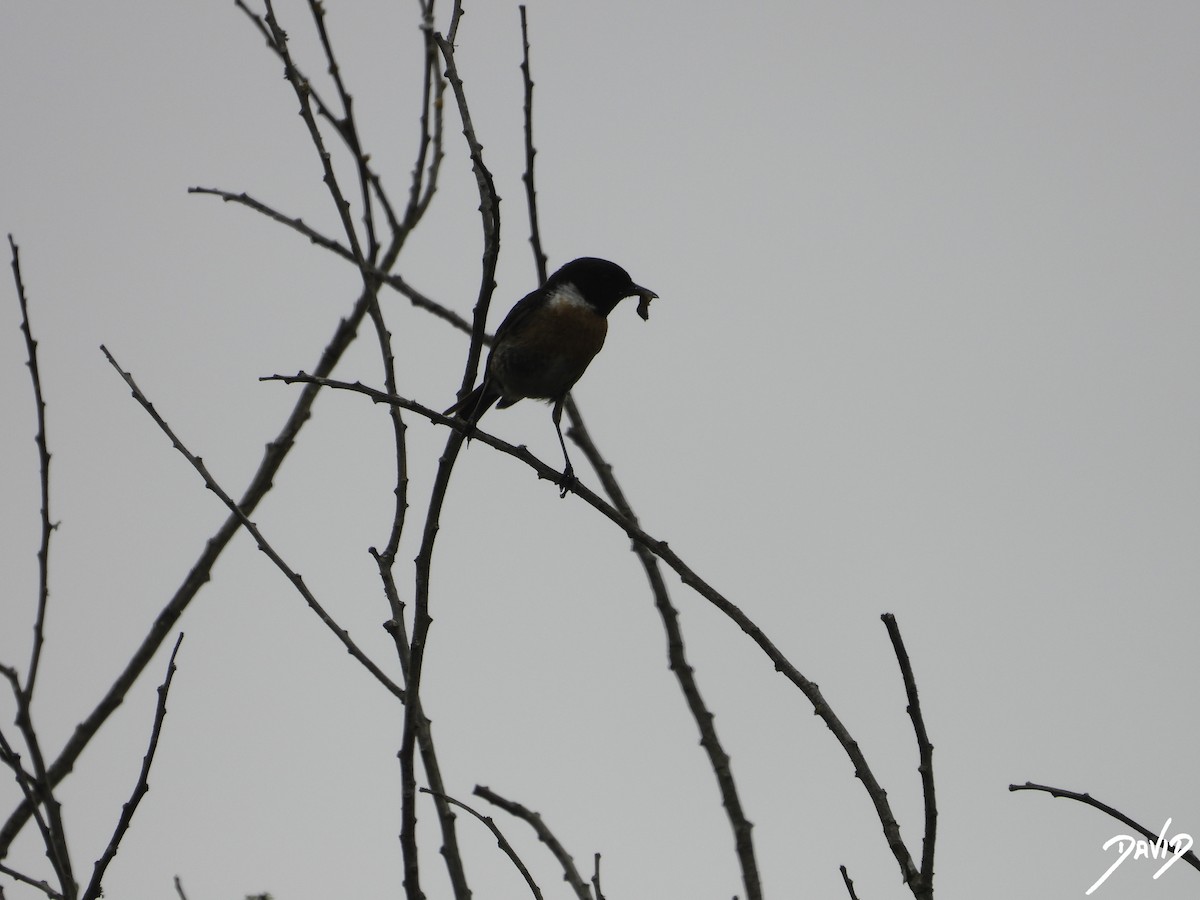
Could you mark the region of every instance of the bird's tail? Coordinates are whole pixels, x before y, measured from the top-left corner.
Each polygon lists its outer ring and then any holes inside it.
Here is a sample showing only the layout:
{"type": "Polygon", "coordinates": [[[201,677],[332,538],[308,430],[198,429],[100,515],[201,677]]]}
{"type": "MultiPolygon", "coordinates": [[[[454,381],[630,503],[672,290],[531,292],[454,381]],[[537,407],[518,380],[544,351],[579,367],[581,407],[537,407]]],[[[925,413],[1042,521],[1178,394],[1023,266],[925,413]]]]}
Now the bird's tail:
{"type": "Polygon", "coordinates": [[[494,405],[501,396],[501,392],[493,387],[489,380],[485,379],[480,385],[445,411],[443,415],[456,415],[473,424],[477,423],[484,413],[494,405]]]}

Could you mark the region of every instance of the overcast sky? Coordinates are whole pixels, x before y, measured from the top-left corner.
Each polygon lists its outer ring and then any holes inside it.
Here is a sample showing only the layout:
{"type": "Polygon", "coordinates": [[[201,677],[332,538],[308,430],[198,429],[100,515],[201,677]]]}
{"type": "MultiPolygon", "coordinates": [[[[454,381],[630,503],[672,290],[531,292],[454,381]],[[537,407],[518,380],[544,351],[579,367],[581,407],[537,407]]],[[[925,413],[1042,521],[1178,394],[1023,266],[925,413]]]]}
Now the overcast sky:
{"type": "MultiPolygon", "coordinates": [[[[581,254],[611,257],[660,295],[644,324],[629,301],[613,313],[607,345],[574,394],[645,526],[752,617],[833,705],[887,789],[909,847],[919,856],[922,815],[916,749],[899,674],[879,614],[894,612],[908,645],[934,750],[940,818],[936,892],[949,898],[1079,898],[1116,857],[1100,845],[1125,828],[1080,804],[1006,789],[1027,779],[1094,794],[1157,830],[1200,834],[1195,706],[1200,579],[1200,6],[1190,2],[844,4],[529,0],[543,241],[553,267],[581,254]]],[[[228,491],[240,494],[300,390],[258,377],[310,369],[361,289],[355,269],[266,218],[186,188],[242,190],[333,235],[341,233],[291,90],[260,37],[230,2],[8,3],[0,11],[0,228],[19,242],[46,393],[53,482],[52,602],[36,714],[53,753],[96,703],[226,514],[137,404],[97,348],[104,342],[228,491]]],[[[728,824],[673,676],[644,576],[618,528],[477,441],[458,459],[438,542],[424,694],[449,791],[465,801],[480,783],[538,810],[584,869],[600,851],[611,900],[742,896],[728,824]]],[[[149,792],[107,880],[107,897],[162,900],[179,874],[191,900],[398,896],[400,706],[344,652],[246,535],[238,536],[182,620],[185,639],[149,792]]],[[[768,897],[846,897],[837,866],[847,865],[862,900],[908,897],[861,785],[828,729],[740,630],[670,575],[690,657],[734,766],[768,897]]],[[[356,395],[325,393],[255,521],[337,618],[387,671],[396,672],[371,548],[387,540],[394,461],[385,411],[356,395]]],[[[522,190],[520,38],[516,3],[469,2],[457,49],[480,140],[502,199],[502,257],[490,326],[535,283],[522,190]]],[[[396,198],[403,198],[416,147],[421,62],[416,4],[328,0],[328,22],[372,158],[396,198]]],[[[25,666],[34,611],[38,535],[35,420],[12,282],[0,287],[1,663],[25,666]]],[[[137,775],[166,658],[164,650],[60,789],[78,867],[89,872],[137,775]]],[[[481,244],[475,187],[456,118],[448,112],[442,188],[396,269],[416,288],[467,316],[477,293],[481,244]]],[[[450,405],[461,377],[466,340],[391,293],[384,297],[403,393],[438,409],[450,405]]],[[[397,570],[406,592],[443,431],[414,416],[409,421],[412,510],[397,570]]],[[[1092,895],[1106,900],[1195,897],[1200,872],[1131,859],[1092,895]]],[[[459,820],[476,898],[527,897],[523,883],[478,822],[459,820]]],[[[485,419],[485,428],[558,464],[548,409],[531,401],[485,419]]],[[[522,822],[496,815],[550,898],[567,896],[554,862],[522,822]]],[[[330,97],[305,4],[278,2],[298,60],[330,97]]],[[[420,807],[426,895],[447,898],[430,803],[420,807]]],[[[335,375],[381,384],[376,339],[365,331],[335,375]]],[[[31,828],[7,862],[49,877],[31,828]]],[[[0,817],[19,796],[0,779],[0,817]]],[[[0,700],[0,723],[11,735],[12,703],[0,700]]]]}

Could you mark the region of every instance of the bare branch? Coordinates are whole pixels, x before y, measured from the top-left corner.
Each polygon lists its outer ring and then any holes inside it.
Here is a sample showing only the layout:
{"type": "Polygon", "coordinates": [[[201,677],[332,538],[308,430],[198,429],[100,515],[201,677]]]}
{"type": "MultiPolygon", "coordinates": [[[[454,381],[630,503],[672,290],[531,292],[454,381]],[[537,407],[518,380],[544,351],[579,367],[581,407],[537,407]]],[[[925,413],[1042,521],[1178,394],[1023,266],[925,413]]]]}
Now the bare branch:
{"type": "MultiPolygon", "coordinates": [[[[353,263],[353,253],[343,245],[321,234],[298,218],[291,218],[243,192],[235,193],[214,188],[190,187],[188,193],[218,196],[224,201],[246,206],[305,236],[314,244],[332,252],[353,263]]],[[[383,268],[368,265],[365,270],[366,274],[381,281],[396,290],[410,300],[413,305],[428,312],[468,334],[472,333],[472,324],[457,313],[429,298],[409,285],[401,276],[390,273],[383,268]]]]}
{"type": "Polygon", "coordinates": [[[450,25],[446,37],[449,43],[453,46],[461,19],[465,12],[462,7],[461,0],[454,0],[451,17],[450,25]]]}
{"type": "MultiPolygon", "coordinates": [[[[268,47],[285,65],[289,66],[303,84],[306,92],[316,110],[316,114],[327,121],[353,154],[361,158],[363,165],[369,164],[369,154],[359,154],[357,147],[349,138],[341,119],[324,100],[301,69],[291,60],[286,47],[286,32],[281,32],[285,39],[283,43],[279,42],[269,20],[272,14],[268,4],[268,15],[263,16],[251,11],[243,0],[235,0],[235,6],[243,12],[263,37],[268,47]]],[[[368,168],[368,175],[376,196],[391,225],[395,227],[396,217],[378,176],[368,168]]]]}
{"type": "Polygon", "coordinates": [[[396,244],[402,245],[407,236],[423,216],[437,188],[439,172],[444,155],[442,147],[445,82],[438,73],[438,51],[434,38],[433,0],[422,0],[422,21],[421,28],[424,47],[423,64],[423,86],[417,158],[412,172],[408,201],[402,223],[393,226],[396,244]]]}
{"type": "MultiPolygon", "coordinates": [[[[645,547],[677,573],[681,580],[733,621],[764,653],[779,672],[800,689],[847,753],[876,810],[887,842],[900,867],[906,884],[911,884],[919,873],[903,840],[884,790],[875,777],[857,743],[820,692],[818,685],[805,677],[787,658],[750,617],[702,578],[663,541],[653,538],[637,524],[577,481],[569,489],[619,527],[635,542],[645,547]]],[[[462,434],[468,426],[460,419],[448,417],[407,398],[393,397],[364,385],[311,376],[302,372],[293,376],[269,375],[261,380],[317,384],[363,394],[378,403],[396,404],[415,412],[435,423],[449,426],[462,434]]],[[[562,480],[561,474],[537,458],[524,447],[514,446],[474,427],[472,438],[519,460],[534,470],[539,476],[559,486],[562,480]]]]}
{"type": "MultiPolygon", "coordinates": [[[[119,707],[126,693],[153,657],[188,605],[208,580],[213,566],[229,541],[242,525],[240,516],[230,516],[206,543],[196,562],[172,597],[154,619],[146,636],[94,709],[78,726],[47,772],[50,786],[55,786],[71,772],[78,757],[110,715],[119,707]]],[[[319,387],[309,384],[299,398],[278,434],[266,446],[266,453],[237,506],[248,517],[273,485],[273,481],[311,412],[319,387]]],[[[320,357],[315,370],[324,374],[331,372],[354,339],[368,305],[369,295],[364,292],[349,315],[341,321],[320,357]]],[[[33,806],[27,801],[18,805],[0,830],[0,859],[4,856],[9,846],[31,815],[33,806]]]]}
{"type": "Polygon", "coordinates": [[[534,830],[539,840],[546,845],[563,869],[564,878],[575,892],[579,900],[592,900],[588,887],[576,867],[570,854],[545,824],[540,814],[531,810],[517,802],[505,799],[487,787],[478,785],[474,789],[473,793],[529,824],[534,830]]]}
{"type": "Polygon", "coordinates": [[[591,881],[595,894],[595,900],[605,900],[601,887],[600,871],[601,855],[598,851],[594,855],[594,871],[591,881]]]}
{"type": "MultiPolygon", "coordinates": [[[[38,881],[18,871],[0,863],[0,874],[6,875],[12,878],[16,881],[29,885],[41,891],[51,900],[63,900],[63,895],[56,891],[44,880],[38,881]]],[[[0,887],[0,897],[3,897],[3,891],[0,887]]]]}
{"type": "MultiPolygon", "coordinates": [[[[700,733],[702,747],[709,758],[735,838],[735,846],[748,900],[761,898],[761,886],[751,834],[752,826],[744,814],[728,756],[716,732],[714,715],[708,709],[687,659],[677,611],[672,604],[656,558],[649,550],[635,543],[634,548],[646,574],[667,638],[669,667],[676,677],[686,702],[700,733]]],[[[523,175],[530,225],[530,239],[539,285],[547,280],[547,258],[542,248],[534,174],[535,147],[533,141],[532,100],[534,86],[531,73],[526,7],[519,6],[523,52],[521,68],[524,88],[525,171],[523,175]]],[[[566,407],[570,424],[568,433],[585,452],[613,505],[630,521],[637,522],[632,508],[613,476],[611,467],[600,453],[585,427],[577,405],[568,397],[566,407]]]]}
{"type": "MultiPolygon", "coordinates": [[[[349,202],[345,199],[332,164],[331,155],[327,149],[313,113],[311,85],[294,64],[287,46],[287,35],[279,23],[275,14],[272,0],[264,0],[266,14],[263,18],[269,35],[269,43],[284,62],[285,77],[292,86],[300,106],[300,115],[306,126],[311,140],[320,160],[324,175],[323,179],[331,195],[356,264],[363,268],[369,261],[361,246],[357,232],[351,219],[349,202]]],[[[237,0],[237,5],[255,18],[241,1],[237,0]]]]}
{"type": "MultiPolygon", "coordinates": [[[[650,549],[635,542],[632,547],[644,569],[666,635],[669,667],[678,682],[688,708],[700,733],[701,743],[714,773],[734,838],[736,851],[748,900],[759,900],[763,894],[752,837],[752,825],[745,815],[733,775],[730,759],[717,734],[714,715],[708,708],[686,655],[679,615],[671,600],[656,557],[650,549]]],[[[603,458],[591,437],[573,400],[568,399],[568,414],[573,424],[567,433],[582,449],[599,477],[605,492],[624,519],[637,525],[636,515],[614,476],[612,466],[603,458]]]]}
{"type": "MultiPolygon", "coordinates": [[[[1080,793],[1050,786],[1027,782],[1023,785],[1009,784],[1010,792],[1029,790],[1049,793],[1053,797],[1073,800],[1095,808],[1133,829],[1151,841],[1157,841],[1160,836],[1117,809],[1097,800],[1087,793],[1080,793]]],[[[1182,855],[1182,859],[1194,868],[1200,871],[1200,858],[1193,850],[1189,850],[1182,855]]],[[[1174,850],[1174,844],[1168,844],[1168,848],[1174,850]]]]}
{"type": "MultiPolygon", "coordinates": [[[[542,893],[526,867],[513,848],[504,836],[492,818],[483,815],[468,805],[452,797],[443,794],[442,799],[449,803],[465,810],[487,826],[497,840],[498,845],[510,859],[524,878],[534,897],[538,900],[542,900],[542,893]]],[[[435,792],[427,788],[421,788],[421,792],[434,796],[435,792]]]]}
{"type": "Polygon", "coordinates": [[[17,672],[9,667],[0,665],[0,675],[9,681],[16,705],[15,722],[30,756],[33,771],[27,772],[21,767],[19,757],[6,739],[0,749],[4,760],[14,772],[25,796],[25,802],[32,806],[48,859],[59,881],[61,893],[68,898],[75,898],[78,888],[74,878],[60,802],[54,792],[54,786],[49,776],[38,733],[33,721],[31,708],[21,687],[17,672]],[[39,805],[45,812],[44,818],[38,810],[39,805]]]}
{"type": "Polygon", "coordinates": [[[124,805],[116,827],[103,855],[96,861],[91,881],[82,896],[84,900],[94,900],[102,895],[102,881],[107,868],[116,855],[120,844],[130,825],[134,814],[142,799],[149,789],[148,778],[157,748],[166,711],[167,696],[176,670],[175,660],[184,635],[181,631],[169,658],[166,677],[158,689],[158,700],[148,747],[138,778],[130,798],[124,805]]]}
{"type": "Polygon", "coordinates": [[[368,245],[364,258],[374,264],[380,249],[375,228],[370,171],[367,157],[363,150],[353,112],[353,98],[347,89],[334,53],[326,26],[324,4],[319,0],[309,0],[310,11],[328,64],[328,72],[333,80],[342,105],[343,115],[334,122],[336,128],[341,133],[355,160],[359,178],[363,223],[368,245]]]}
{"type": "Polygon", "coordinates": [[[859,900],[854,890],[853,883],[848,874],[846,866],[840,865],[839,869],[850,898],[853,900],[859,900]]]}
{"type": "Polygon", "coordinates": [[[319,602],[305,584],[301,575],[292,570],[230,496],[217,483],[201,459],[190,452],[140,389],[129,372],[123,369],[104,345],[100,348],[110,363],[130,388],[134,399],[142,406],[171,442],[173,447],[193,466],[204,481],[207,488],[216,494],[242,526],[254,539],[258,547],[290,581],[318,617],[339,640],[351,655],[391,693],[399,699],[404,700],[404,690],[394,683],[353,641],[346,630],[340,627],[319,602]]]}
{"type": "Polygon", "coordinates": [[[419,551],[415,560],[415,587],[413,628],[409,648],[408,679],[406,684],[409,701],[406,705],[400,756],[402,783],[402,807],[401,840],[405,868],[404,884],[409,900],[422,900],[423,896],[419,886],[419,869],[416,834],[416,787],[414,755],[421,718],[419,694],[426,642],[431,618],[428,611],[430,579],[434,549],[441,513],[453,468],[464,439],[464,433],[456,431],[449,436],[436,473],[429,503],[419,551]]]}
{"type": "Polygon", "coordinates": [[[534,84],[531,77],[530,60],[530,48],[528,37],[526,7],[523,3],[519,7],[523,53],[521,71],[523,76],[524,94],[525,170],[522,177],[526,192],[530,229],[530,240],[539,284],[544,284],[547,279],[547,258],[542,248],[534,179],[534,159],[537,152],[533,144],[532,101],[534,84]]]}
{"type": "Polygon", "coordinates": [[[462,11],[460,3],[456,0],[449,40],[436,33],[433,38],[446,62],[446,74],[456,99],[480,198],[480,210],[484,243],[480,291],[474,310],[470,344],[459,396],[463,396],[475,385],[486,328],[486,320],[492,294],[495,287],[495,276],[500,246],[500,229],[499,198],[496,192],[493,177],[483,161],[482,149],[474,130],[463,84],[456,68],[452,43],[462,11]]]}
{"type": "MultiPolygon", "coordinates": [[[[20,756],[10,742],[4,732],[0,728],[0,761],[12,771],[26,803],[30,806],[36,826],[49,856],[53,857],[54,838],[51,833],[50,827],[42,813],[40,797],[41,791],[36,776],[23,766],[20,756]]],[[[9,667],[0,667],[0,673],[10,682],[18,707],[23,703],[16,671],[9,667]]]]}
{"type": "Polygon", "coordinates": [[[7,236],[11,254],[11,263],[21,314],[21,330],[25,338],[27,353],[27,366],[30,371],[35,404],[37,427],[35,442],[38,450],[41,497],[41,538],[37,553],[39,586],[32,647],[28,671],[23,689],[24,704],[31,704],[45,638],[45,620],[49,596],[49,556],[51,535],[56,526],[50,519],[49,506],[50,484],[49,479],[50,455],[46,435],[45,405],[37,354],[37,342],[33,337],[28,309],[27,297],[20,266],[19,248],[11,234],[7,236]]]}
{"type": "Polygon", "coordinates": [[[937,811],[932,759],[933,746],[929,739],[921,711],[914,673],[897,624],[894,615],[888,613],[881,617],[892,643],[901,671],[908,702],[907,711],[912,721],[917,740],[919,755],[918,771],[921,777],[924,800],[924,828],[923,849],[919,882],[909,884],[917,898],[932,898],[933,891],[934,858],[938,815],[937,811]]]}

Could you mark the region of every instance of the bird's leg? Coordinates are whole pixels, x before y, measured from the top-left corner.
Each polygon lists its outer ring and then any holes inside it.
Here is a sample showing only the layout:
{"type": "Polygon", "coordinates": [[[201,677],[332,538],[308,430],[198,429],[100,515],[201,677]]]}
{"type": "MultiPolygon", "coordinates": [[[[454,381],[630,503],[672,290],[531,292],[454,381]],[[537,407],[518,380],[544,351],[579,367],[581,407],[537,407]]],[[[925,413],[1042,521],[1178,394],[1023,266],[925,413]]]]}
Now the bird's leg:
{"type": "Polygon", "coordinates": [[[561,421],[565,396],[555,401],[552,413],[552,418],[564,457],[564,470],[562,479],[559,483],[561,489],[560,498],[564,498],[570,485],[576,481],[561,428],[561,421]]]}

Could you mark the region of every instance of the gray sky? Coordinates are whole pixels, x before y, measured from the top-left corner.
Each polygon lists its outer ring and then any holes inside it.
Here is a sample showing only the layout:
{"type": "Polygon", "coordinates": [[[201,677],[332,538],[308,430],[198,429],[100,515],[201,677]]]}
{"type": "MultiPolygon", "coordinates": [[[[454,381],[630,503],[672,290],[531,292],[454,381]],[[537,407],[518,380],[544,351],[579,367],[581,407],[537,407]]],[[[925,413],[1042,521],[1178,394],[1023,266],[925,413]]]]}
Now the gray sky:
{"type": "MultiPolygon", "coordinates": [[[[940,819],[936,889],[943,896],[1078,898],[1114,859],[1099,846],[1123,828],[1088,808],[1006,788],[1027,779],[1093,793],[1147,824],[1200,836],[1193,693],[1200,580],[1200,318],[1199,9],[1194,3],[844,4],[530,1],[542,229],[552,266],[579,255],[609,256],[661,295],[643,324],[628,303],[613,313],[608,344],[574,394],[646,526],[742,608],[824,693],[859,741],[919,854],[921,813],[915,742],[880,612],[896,613],[913,661],[935,752],[940,819]]],[[[185,193],[193,184],[246,192],[333,234],[334,215],[282,69],[232,3],[6,4],[0,14],[0,227],[18,239],[40,349],[54,462],[52,607],[38,710],[46,743],[56,750],[100,696],[225,514],[128,393],[97,349],[103,341],[230,492],[240,492],[297,394],[258,376],[310,368],[359,291],[353,269],[250,211],[185,193]]],[[[662,634],[628,540],[589,509],[476,442],[458,462],[438,544],[425,697],[450,791],[466,801],[477,782],[537,809],[584,867],[599,850],[609,898],[729,897],[742,891],[718,794],[666,662],[662,634]]],[[[278,899],[399,893],[399,706],[349,659],[250,541],[239,536],[192,607],[151,787],[109,876],[108,897],[164,898],[178,873],[193,900],[271,891],[278,899]]],[[[827,728],[744,635],[671,576],[692,662],[732,758],[769,897],[846,896],[836,866],[847,865],[863,900],[906,896],[865,794],[827,728]]],[[[327,393],[255,521],[374,658],[393,669],[371,547],[387,539],[392,461],[386,416],[361,397],[327,393]]],[[[491,326],[534,282],[521,187],[520,46],[516,4],[469,3],[457,48],[477,128],[502,198],[502,258],[491,326]]],[[[419,67],[415,4],[332,1],[328,19],[372,157],[400,198],[415,154],[419,67]]],[[[25,665],[36,586],[37,496],[33,409],[11,282],[0,335],[3,574],[0,662],[25,665]]],[[[474,181],[452,116],[441,190],[397,268],[415,287],[467,315],[476,295],[481,244],[474,181]]],[[[75,855],[90,870],[139,768],[165,655],[149,671],[62,788],[75,855]]],[[[386,301],[404,393],[438,408],[453,401],[466,349],[461,337],[392,294],[386,301]]],[[[1165,899],[1196,895],[1197,872],[1130,859],[1093,897],[1165,899]]],[[[522,897],[525,888],[481,826],[459,819],[476,897],[522,897]]],[[[546,408],[525,402],[483,424],[555,465],[559,455],[546,408]]],[[[409,420],[414,532],[445,434],[414,417],[409,420]]],[[[549,897],[566,895],[554,864],[521,823],[498,816],[549,897]]],[[[314,79],[323,71],[303,4],[279,2],[296,53],[314,79]]],[[[375,339],[366,333],[336,374],[380,383],[375,339]]],[[[445,897],[430,804],[422,808],[426,893],[445,897]]],[[[30,833],[9,861],[42,860],[30,833]]]]}

